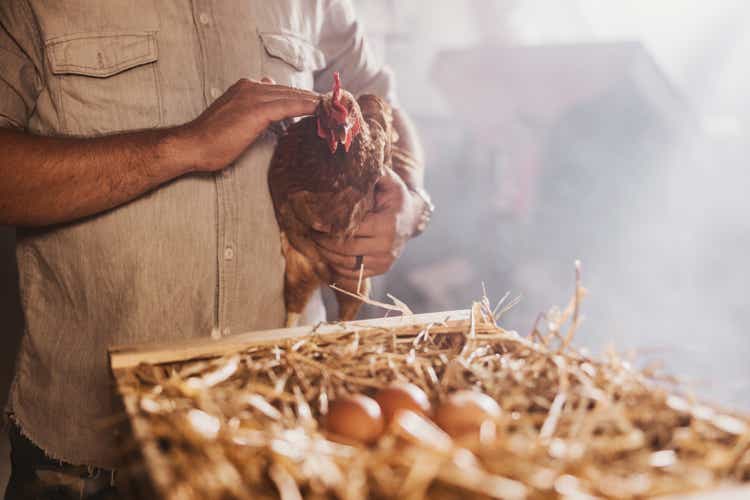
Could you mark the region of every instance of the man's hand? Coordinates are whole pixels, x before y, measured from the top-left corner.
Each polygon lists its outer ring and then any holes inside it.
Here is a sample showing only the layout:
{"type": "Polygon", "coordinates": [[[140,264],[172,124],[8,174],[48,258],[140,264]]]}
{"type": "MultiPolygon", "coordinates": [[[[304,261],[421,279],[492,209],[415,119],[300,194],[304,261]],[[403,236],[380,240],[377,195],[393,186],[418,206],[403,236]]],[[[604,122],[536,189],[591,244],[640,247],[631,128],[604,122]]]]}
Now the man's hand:
{"type": "Polygon", "coordinates": [[[315,238],[321,255],[329,262],[337,278],[349,281],[358,279],[360,271],[357,257],[361,255],[364,268],[363,277],[369,277],[383,274],[388,271],[400,254],[407,240],[414,234],[422,208],[422,200],[410,192],[402,179],[390,169],[386,169],[386,173],[376,185],[376,209],[365,217],[355,237],[343,242],[329,236],[325,227],[316,227],[320,232],[315,238]]]}
{"type": "Polygon", "coordinates": [[[175,130],[175,150],[182,153],[184,160],[191,170],[209,172],[223,169],[238,157],[272,122],[313,113],[319,101],[319,95],[313,92],[274,84],[272,80],[264,78],[261,82],[245,79],[239,80],[214,102],[195,120],[175,130]]]}

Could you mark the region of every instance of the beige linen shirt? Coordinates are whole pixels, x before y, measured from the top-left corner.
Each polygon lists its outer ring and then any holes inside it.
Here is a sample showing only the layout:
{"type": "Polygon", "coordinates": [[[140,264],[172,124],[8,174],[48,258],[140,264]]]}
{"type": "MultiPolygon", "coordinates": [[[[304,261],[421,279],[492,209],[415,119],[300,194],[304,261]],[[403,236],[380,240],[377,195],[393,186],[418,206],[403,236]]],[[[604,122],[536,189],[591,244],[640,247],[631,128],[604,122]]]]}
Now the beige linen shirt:
{"type": "MultiPolygon", "coordinates": [[[[107,364],[106,348],[114,344],[199,337],[281,326],[284,320],[283,287],[284,262],[266,177],[275,140],[266,133],[230,167],[215,175],[188,175],[118,208],[84,219],[52,227],[18,230],[17,256],[26,326],[8,407],[24,433],[52,456],[73,463],[111,467],[117,464],[111,431],[102,428],[102,421],[117,411],[107,364]]],[[[340,71],[346,87],[356,93],[369,92],[392,98],[391,74],[372,60],[349,2],[336,0],[6,0],[0,2],[0,126],[22,128],[33,134],[89,137],[119,132],[181,124],[194,118],[238,79],[270,76],[280,83],[323,91],[330,89],[333,71],[340,71]]]]}

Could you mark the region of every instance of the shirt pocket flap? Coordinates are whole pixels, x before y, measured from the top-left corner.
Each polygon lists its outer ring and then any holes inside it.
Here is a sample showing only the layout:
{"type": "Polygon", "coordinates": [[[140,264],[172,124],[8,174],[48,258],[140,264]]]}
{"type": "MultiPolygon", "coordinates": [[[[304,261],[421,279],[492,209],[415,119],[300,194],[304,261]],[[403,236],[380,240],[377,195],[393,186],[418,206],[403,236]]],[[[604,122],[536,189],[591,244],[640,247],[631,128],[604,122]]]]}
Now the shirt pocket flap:
{"type": "Polygon", "coordinates": [[[259,34],[266,51],[270,56],[281,59],[299,71],[313,71],[321,69],[325,66],[325,56],[320,50],[304,39],[291,35],[283,33],[260,32],[259,34]]]}
{"type": "Polygon", "coordinates": [[[131,68],[157,61],[158,57],[156,38],[154,32],[133,32],[121,33],[88,33],[71,35],[48,40],[46,45],[51,71],[55,74],[75,74],[103,78],[111,76],[131,68]]]}

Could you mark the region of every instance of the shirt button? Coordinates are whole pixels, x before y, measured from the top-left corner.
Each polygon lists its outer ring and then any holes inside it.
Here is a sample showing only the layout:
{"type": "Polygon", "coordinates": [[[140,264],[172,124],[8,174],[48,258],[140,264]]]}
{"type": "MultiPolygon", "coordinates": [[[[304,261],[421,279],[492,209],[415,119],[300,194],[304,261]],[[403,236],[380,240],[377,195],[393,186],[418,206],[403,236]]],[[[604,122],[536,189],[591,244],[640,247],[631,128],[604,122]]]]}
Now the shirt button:
{"type": "Polygon", "coordinates": [[[226,260],[230,260],[233,259],[234,255],[234,252],[232,247],[226,247],[224,251],[224,257],[226,260]]]}
{"type": "Polygon", "coordinates": [[[210,21],[210,20],[209,16],[205,13],[201,13],[199,16],[199,20],[201,24],[206,25],[208,25],[210,21]]]}
{"type": "Polygon", "coordinates": [[[223,329],[223,335],[226,336],[230,335],[231,331],[229,327],[227,327],[223,329]]]}
{"type": "Polygon", "coordinates": [[[218,88],[214,87],[213,86],[210,90],[210,96],[211,94],[212,98],[217,99],[221,94],[221,93],[218,88]]]}

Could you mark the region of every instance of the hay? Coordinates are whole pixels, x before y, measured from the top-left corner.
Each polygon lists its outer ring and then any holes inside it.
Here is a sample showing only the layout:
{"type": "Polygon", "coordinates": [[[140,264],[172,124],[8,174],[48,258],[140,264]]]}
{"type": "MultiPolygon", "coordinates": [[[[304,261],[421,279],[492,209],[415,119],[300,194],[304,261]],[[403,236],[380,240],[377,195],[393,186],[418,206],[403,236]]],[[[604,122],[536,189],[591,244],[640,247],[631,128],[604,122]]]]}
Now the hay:
{"type": "Polygon", "coordinates": [[[259,345],[216,359],[141,366],[119,376],[120,393],[137,401],[138,418],[143,419],[168,471],[154,471],[169,479],[160,492],[169,499],[337,497],[347,499],[372,497],[427,498],[634,498],[709,489],[724,482],[750,480],[750,419],[715,409],[683,396],[669,378],[638,370],[614,353],[597,360],[570,347],[580,319],[579,304],[584,292],[579,278],[574,298],[564,311],[546,316],[546,328],[536,327],[527,338],[495,324],[501,303],[493,310],[486,299],[473,305],[471,319],[464,326],[426,325],[421,330],[379,329],[324,336],[314,335],[273,345],[259,345]],[[496,399],[504,412],[493,433],[452,441],[419,420],[405,420],[390,429],[375,446],[367,447],[328,436],[318,423],[333,399],[346,393],[371,393],[393,381],[410,381],[425,390],[435,406],[455,389],[478,389],[496,399]]]}

